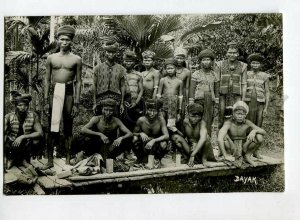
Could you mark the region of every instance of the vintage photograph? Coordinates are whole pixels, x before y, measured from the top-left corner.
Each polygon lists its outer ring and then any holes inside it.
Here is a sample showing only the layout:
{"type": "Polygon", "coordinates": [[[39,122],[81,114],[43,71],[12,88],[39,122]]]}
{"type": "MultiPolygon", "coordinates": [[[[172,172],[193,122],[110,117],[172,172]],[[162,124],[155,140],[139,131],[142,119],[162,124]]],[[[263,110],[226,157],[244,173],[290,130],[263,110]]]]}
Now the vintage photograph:
{"type": "Polygon", "coordinates": [[[284,151],[283,34],[282,13],[247,14],[186,14],[63,16],[4,16],[4,107],[3,122],[3,195],[57,195],[126,194],[201,193],[239,192],[285,192],[284,151]]]}

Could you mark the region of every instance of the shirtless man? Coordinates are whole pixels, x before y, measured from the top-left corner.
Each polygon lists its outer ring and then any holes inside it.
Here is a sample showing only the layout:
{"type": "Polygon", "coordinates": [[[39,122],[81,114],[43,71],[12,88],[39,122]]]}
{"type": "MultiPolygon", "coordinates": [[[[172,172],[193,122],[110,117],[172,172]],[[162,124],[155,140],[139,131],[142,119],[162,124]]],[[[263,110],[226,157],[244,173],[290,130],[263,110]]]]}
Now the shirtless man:
{"type": "Polygon", "coordinates": [[[125,120],[124,122],[129,129],[132,130],[134,126],[136,121],[141,115],[140,116],[140,111],[142,108],[141,101],[140,103],[143,93],[143,80],[139,72],[135,71],[133,68],[135,63],[136,57],[135,53],[131,51],[125,51],[123,55],[123,66],[126,68],[127,72],[126,76],[127,84],[126,82],[127,87],[126,91],[128,98],[126,101],[126,97],[125,99],[125,103],[127,101],[127,105],[125,109],[125,115],[124,113],[125,120]]]}
{"type": "Polygon", "coordinates": [[[187,103],[187,100],[189,96],[189,91],[191,76],[191,72],[186,68],[183,65],[185,61],[187,55],[187,51],[184,49],[179,47],[175,49],[174,56],[176,68],[176,77],[181,80],[182,80],[183,88],[183,109],[182,113],[183,119],[185,113],[184,111],[186,107],[187,103]]]}
{"type": "Polygon", "coordinates": [[[218,136],[219,147],[221,152],[226,160],[232,160],[231,153],[232,155],[235,148],[233,141],[236,140],[243,140],[242,152],[246,161],[251,165],[255,167],[257,163],[252,160],[252,154],[257,151],[264,139],[263,135],[266,135],[266,131],[260,128],[250,121],[246,119],[246,115],[248,114],[249,110],[248,105],[242,101],[237,101],[233,106],[233,117],[225,122],[223,126],[220,130],[218,136]],[[251,129],[251,132],[247,135],[248,130],[251,129]]]}
{"type": "Polygon", "coordinates": [[[155,53],[151,51],[145,51],[142,53],[143,59],[143,65],[145,66],[146,70],[147,71],[143,71],[141,74],[143,80],[144,94],[143,96],[144,100],[153,99],[155,99],[157,93],[159,81],[159,71],[153,68],[155,53]]]}
{"type": "Polygon", "coordinates": [[[177,148],[186,156],[188,157],[188,165],[193,167],[195,162],[199,163],[203,163],[203,165],[211,167],[216,163],[208,162],[208,160],[212,161],[216,161],[215,157],[214,157],[210,141],[209,137],[208,139],[206,124],[204,120],[202,120],[203,112],[203,108],[200,104],[194,103],[190,103],[187,108],[188,114],[188,118],[184,119],[183,124],[183,129],[184,135],[179,132],[172,135],[172,140],[177,148]]]}
{"type": "Polygon", "coordinates": [[[162,78],[160,81],[157,96],[158,99],[162,99],[163,103],[163,115],[165,119],[167,119],[168,123],[167,126],[170,127],[175,127],[175,120],[173,123],[169,120],[175,119],[177,115],[177,121],[179,121],[181,116],[180,116],[182,108],[183,91],[182,89],[183,85],[182,84],[182,80],[179,79],[175,77],[176,71],[175,62],[173,59],[169,59],[165,61],[165,67],[167,75],[167,76],[162,78]],[[179,100],[179,105],[177,104],[178,102],[179,100]]]}
{"type": "Polygon", "coordinates": [[[154,155],[156,159],[161,160],[167,151],[167,142],[169,139],[169,135],[164,118],[160,116],[158,110],[162,106],[159,100],[150,99],[145,102],[146,108],[146,115],[139,118],[137,122],[133,132],[134,136],[133,141],[134,146],[133,149],[138,159],[138,162],[143,163],[147,162],[147,155],[154,155]]]}
{"type": "Polygon", "coordinates": [[[102,114],[97,116],[93,116],[89,122],[81,129],[81,133],[88,136],[92,137],[92,141],[93,143],[89,145],[98,149],[91,149],[101,154],[104,160],[108,158],[113,158],[113,159],[119,155],[126,150],[126,148],[130,146],[129,140],[132,136],[132,134],[118,118],[113,116],[117,106],[117,102],[112,99],[107,99],[98,104],[101,104],[102,114]],[[119,129],[124,135],[119,137],[117,135],[119,129]]]}
{"type": "Polygon", "coordinates": [[[63,119],[66,153],[66,164],[70,164],[70,151],[72,138],[73,118],[77,116],[80,97],[81,85],[82,61],[80,57],[72,53],[71,52],[71,47],[72,41],[75,35],[75,29],[72,27],[67,25],[59,28],[57,32],[58,39],[58,43],[60,47],[60,52],[52,54],[48,56],[46,64],[45,87],[44,98],[45,102],[45,106],[44,110],[46,114],[51,117],[51,127],[47,145],[48,161],[42,169],[47,169],[53,167],[53,152],[54,144],[59,138],[59,127],[61,116],[63,119]],[[75,94],[74,91],[74,83],[75,85],[75,94]],[[50,111],[52,108],[52,114],[50,111]]]}

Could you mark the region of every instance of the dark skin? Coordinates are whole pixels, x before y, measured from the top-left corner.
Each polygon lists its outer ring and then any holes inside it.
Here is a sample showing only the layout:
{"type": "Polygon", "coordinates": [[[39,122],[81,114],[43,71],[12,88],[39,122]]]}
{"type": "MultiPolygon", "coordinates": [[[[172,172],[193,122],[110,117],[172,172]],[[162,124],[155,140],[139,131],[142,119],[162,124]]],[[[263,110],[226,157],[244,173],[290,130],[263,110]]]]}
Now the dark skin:
{"type": "Polygon", "coordinates": [[[153,62],[154,62],[152,58],[144,58],[143,61],[143,63],[146,69],[146,71],[142,72],[141,75],[143,79],[143,85],[144,89],[153,90],[153,93],[152,98],[155,99],[158,90],[159,78],[159,71],[153,68],[153,62]]]}
{"type": "Polygon", "coordinates": [[[232,146],[233,141],[236,137],[241,138],[245,138],[246,142],[243,145],[243,149],[245,160],[251,164],[252,166],[256,166],[256,163],[252,160],[251,156],[259,147],[263,140],[263,136],[266,135],[266,132],[248,120],[245,120],[246,115],[245,111],[241,110],[236,110],[233,114],[233,118],[225,122],[223,126],[220,130],[218,135],[218,139],[220,150],[226,160],[233,161],[233,157],[230,154],[232,146]],[[248,128],[252,128],[252,129],[248,136],[246,134],[248,128]]]}
{"type": "Polygon", "coordinates": [[[114,112],[114,109],[110,107],[107,106],[102,108],[102,115],[92,117],[88,124],[87,124],[81,129],[81,133],[83,134],[95,136],[99,136],[105,145],[110,143],[109,137],[116,133],[116,132],[119,128],[124,134],[124,135],[115,139],[112,144],[111,142],[112,149],[120,146],[121,142],[125,139],[132,137],[132,134],[121,121],[117,118],[113,116],[114,112]],[[97,127],[97,131],[93,131],[92,129],[95,125],[97,127]]]}
{"type": "MultiPolygon", "coordinates": [[[[49,116],[50,115],[49,108],[49,96],[50,96],[49,92],[51,81],[54,83],[65,83],[76,80],[75,87],[75,92],[74,97],[71,95],[65,95],[65,104],[64,108],[71,117],[76,117],[78,114],[78,107],[80,98],[81,86],[82,82],[81,78],[82,70],[82,59],[78,56],[72,53],[71,52],[71,48],[72,40],[69,36],[65,35],[60,35],[58,38],[58,43],[60,47],[60,51],[57,53],[49,55],[47,59],[46,66],[45,82],[44,99],[46,100],[46,104],[44,108],[45,113],[49,116]]],[[[70,151],[72,136],[67,135],[65,142],[67,156],[66,157],[66,164],[69,164],[70,160],[70,151]]],[[[48,162],[42,169],[53,167],[53,156],[48,154],[48,162]]],[[[55,140],[50,140],[49,146],[52,148],[55,140]]]]}
{"type": "Polygon", "coordinates": [[[182,80],[183,88],[183,93],[185,97],[189,97],[189,91],[191,76],[191,74],[189,70],[183,67],[183,64],[185,60],[185,57],[180,55],[178,55],[173,58],[176,60],[176,77],[181,80],[182,80]]]}
{"type": "Polygon", "coordinates": [[[140,136],[142,140],[144,143],[148,142],[145,147],[147,149],[151,149],[155,143],[159,143],[167,141],[169,138],[168,129],[167,131],[166,123],[163,117],[158,115],[158,111],[154,109],[147,109],[146,112],[146,116],[140,117],[137,122],[133,132],[134,136],[140,136]]]}
{"type": "MultiPolygon", "coordinates": [[[[24,140],[29,139],[35,139],[39,138],[43,136],[43,133],[41,125],[39,121],[35,119],[33,127],[34,132],[33,132],[29,134],[24,134],[18,137],[13,141],[12,146],[14,148],[18,148],[24,140]]],[[[29,104],[25,102],[18,102],[20,103],[16,104],[16,113],[19,120],[20,121],[24,121],[26,117],[27,111],[28,113],[29,104]]],[[[5,116],[4,129],[4,140],[6,143],[8,136],[7,138],[8,126],[8,122],[5,116]]],[[[27,167],[30,165],[28,163],[25,159],[22,162],[22,166],[23,164],[26,168],[27,167]]]]}

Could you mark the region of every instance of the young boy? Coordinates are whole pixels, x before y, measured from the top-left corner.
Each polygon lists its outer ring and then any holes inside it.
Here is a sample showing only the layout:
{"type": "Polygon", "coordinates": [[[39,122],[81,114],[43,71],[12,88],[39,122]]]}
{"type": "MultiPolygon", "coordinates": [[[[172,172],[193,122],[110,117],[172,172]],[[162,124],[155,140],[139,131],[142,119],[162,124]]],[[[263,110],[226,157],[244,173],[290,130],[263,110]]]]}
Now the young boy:
{"type": "MultiPolygon", "coordinates": [[[[244,95],[243,100],[249,105],[251,98],[252,95],[256,96],[257,101],[256,112],[256,118],[254,115],[254,118],[250,120],[259,127],[262,127],[263,117],[267,114],[267,110],[269,105],[270,96],[269,85],[269,74],[266,73],[261,71],[261,66],[264,59],[264,57],[259,54],[252,54],[248,57],[249,63],[250,61],[251,70],[247,72],[247,78],[246,91],[244,91],[244,95]]],[[[250,111],[252,110],[251,108],[250,111]]]]}
{"type": "Polygon", "coordinates": [[[144,70],[141,74],[143,81],[144,94],[143,96],[144,100],[151,99],[155,99],[157,93],[160,75],[159,77],[159,71],[153,68],[154,62],[155,53],[152,51],[145,51],[142,53],[143,59],[143,65],[145,66],[146,70],[145,72],[144,70]]]}
{"type": "Polygon", "coordinates": [[[161,108],[162,103],[158,100],[150,99],[145,102],[146,108],[146,112],[145,116],[140,117],[137,122],[133,132],[134,136],[133,141],[135,154],[138,158],[138,162],[147,162],[147,155],[154,155],[156,159],[161,160],[167,151],[167,142],[169,139],[169,134],[166,125],[166,123],[163,117],[159,115],[158,109],[161,108]]]}
{"type": "Polygon", "coordinates": [[[189,166],[194,166],[195,162],[199,163],[203,163],[203,165],[211,167],[215,165],[207,160],[216,161],[215,157],[214,157],[210,141],[207,134],[206,124],[204,120],[202,120],[203,112],[203,107],[196,103],[190,103],[187,108],[188,114],[188,118],[184,119],[183,123],[183,127],[184,137],[180,134],[176,134],[172,135],[172,140],[177,148],[185,155],[189,158],[188,163],[189,166]]]}
{"type": "Polygon", "coordinates": [[[167,126],[170,127],[175,127],[176,116],[177,116],[177,120],[180,120],[180,116],[182,108],[183,92],[183,87],[182,80],[179,79],[175,77],[176,72],[176,68],[175,63],[173,59],[168,59],[165,63],[165,67],[167,75],[168,76],[164,77],[160,80],[159,87],[157,95],[157,98],[160,99],[161,98],[163,102],[163,114],[164,118],[166,118],[168,122],[167,126]]]}
{"type": "MultiPolygon", "coordinates": [[[[218,137],[219,147],[221,152],[226,160],[233,160],[233,158],[229,155],[236,154],[236,148],[233,142],[240,139],[243,143],[242,148],[242,152],[246,161],[251,165],[255,167],[257,164],[252,160],[252,155],[260,146],[264,139],[263,135],[267,135],[265,131],[250,121],[246,119],[246,115],[248,114],[249,110],[248,105],[242,101],[237,101],[233,106],[233,114],[232,119],[227,120],[222,127],[219,132],[218,137]],[[247,132],[250,130],[252,131],[247,135],[247,132]]],[[[241,156],[240,154],[236,156],[241,156]]]]}
{"type": "Polygon", "coordinates": [[[123,65],[126,69],[127,70],[126,79],[127,83],[126,84],[126,91],[128,98],[125,102],[127,101],[128,102],[128,106],[124,105],[126,106],[124,115],[125,119],[124,123],[125,123],[127,127],[131,130],[134,128],[134,124],[135,124],[140,115],[139,113],[142,106],[140,102],[143,94],[143,81],[141,76],[139,72],[138,72],[133,69],[135,63],[136,57],[135,53],[131,51],[125,51],[123,55],[123,65]]]}
{"type": "Polygon", "coordinates": [[[81,129],[81,133],[88,136],[92,137],[92,142],[93,142],[90,146],[99,148],[97,149],[87,149],[101,154],[104,160],[108,158],[113,158],[113,159],[119,155],[126,150],[130,146],[129,143],[132,134],[124,125],[119,119],[113,116],[116,110],[117,106],[117,102],[112,99],[106,99],[100,103],[102,108],[102,114],[98,116],[93,116],[89,122],[81,129]],[[125,135],[117,137],[118,129],[125,135]]]}

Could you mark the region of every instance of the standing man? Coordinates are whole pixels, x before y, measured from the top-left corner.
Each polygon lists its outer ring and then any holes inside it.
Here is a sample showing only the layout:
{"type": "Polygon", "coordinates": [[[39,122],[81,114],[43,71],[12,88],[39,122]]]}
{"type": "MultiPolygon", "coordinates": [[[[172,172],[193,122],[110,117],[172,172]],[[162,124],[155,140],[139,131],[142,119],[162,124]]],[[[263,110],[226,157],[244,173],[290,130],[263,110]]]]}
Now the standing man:
{"type": "Polygon", "coordinates": [[[220,111],[219,116],[219,128],[223,125],[225,109],[230,106],[232,107],[235,102],[242,100],[243,92],[246,91],[247,64],[244,63],[237,60],[239,54],[237,45],[236,41],[228,43],[227,59],[217,63],[216,72],[217,70],[217,77],[220,81],[216,87],[216,98],[219,94],[220,111]]]}
{"type": "Polygon", "coordinates": [[[63,118],[63,129],[65,137],[66,157],[66,164],[70,164],[70,151],[72,138],[73,118],[77,116],[81,89],[81,85],[82,61],[80,57],[72,53],[71,50],[72,41],[75,35],[75,29],[71,26],[67,25],[59,28],[57,32],[58,42],[60,49],[59,53],[55,53],[48,56],[46,64],[45,87],[45,91],[44,95],[45,105],[45,114],[51,117],[50,133],[48,139],[47,149],[48,157],[48,162],[41,169],[47,169],[53,167],[53,151],[54,145],[59,139],[60,122],[63,118]]]}
{"type": "Polygon", "coordinates": [[[124,98],[125,92],[126,86],[125,88],[126,69],[121,65],[115,62],[116,56],[119,46],[117,42],[113,41],[110,41],[105,43],[103,47],[105,51],[105,62],[99,64],[95,67],[94,72],[93,82],[94,88],[94,95],[93,93],[94,104],[93,108],[95,114],[100,114],[101,112],[99,108],[99,103],[104,100],[108,98],[114,99],[120,107],[120,113],[123,113],[124,109],[124,98]]]}
{"type": "Polygon", "coordinates": [[[158,89],[159,80],[160,76],[159,75],[159,71],[153,68],[155,53],[152,51],[145,51],[142,53],[143,59],[143,65],[145,66],[146,70],[141,73],[141,75],[143,79],[144,95],[143,94],[144,100],[152,99],[155,99],[158,89]]]}
{"type": "Polygon", "coordinates": [[[22,94],[15,98],[14,102],[15,104],[15,112],[8,113],[5,117],[4,124],[4,136],[5,156],[6,160],[7,158],[6,168],[9,169],[14,165],[22,165],[29,168],[29,163],[30,155],[33,145],[37,145],[39,142],[39,138],[41,138],[43,134],[41,125],[38,119],[38,117],[34,112],[28,111],[31,98],[30,94],[22,94]]]}
{"type": "Polygon", "coordinates": [[[125,102],[127,101],[129,105],[125,105],[126,107],[125,113],[124,116],[125,121],[124,122],[127,127],[131,130],[135,127],[135,123],[140,116],[140,112],[142,109],[141,100],[143,93],[143,81],[141,76],[139,72],[135,71],[133,68],[136,60],[136,56],[134,52],[132,51],[125,51],[123,55],[123,65],[126,69],[127,73],[126,74],[126,88],[127,86],[126,93],[127,99],[125,97],[125,102]]]}

